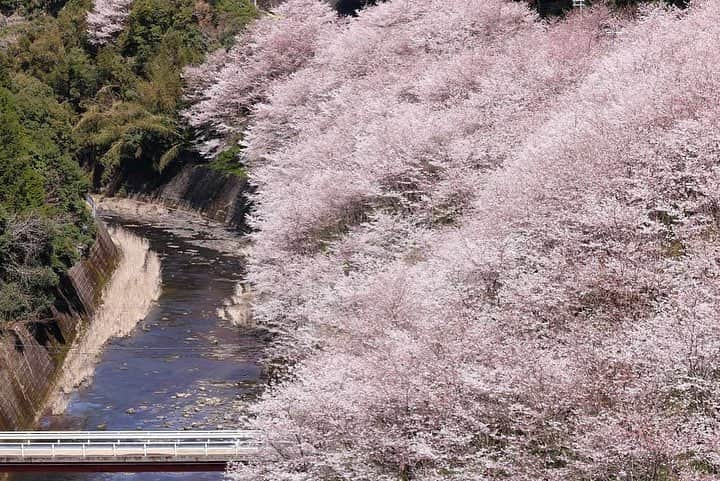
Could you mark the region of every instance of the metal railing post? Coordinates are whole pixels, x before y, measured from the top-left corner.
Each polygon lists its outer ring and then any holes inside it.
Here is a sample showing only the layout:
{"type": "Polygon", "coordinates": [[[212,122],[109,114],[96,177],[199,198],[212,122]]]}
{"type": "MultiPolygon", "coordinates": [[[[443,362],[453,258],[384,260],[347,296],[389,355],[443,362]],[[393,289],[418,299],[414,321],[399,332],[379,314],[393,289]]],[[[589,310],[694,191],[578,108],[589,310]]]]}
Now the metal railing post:
{"type": "Polygon", "coordinates": [[[20,448],[21,446],[21,457],[24,458],[25,456],[24,443],[21,443],[20,448]]]}
{"type": "Polygon", "coordinates": [[[52,443],[51,446],[51,455],[54,460],[56,454],[55,451],[55,443],[52,443]]]}

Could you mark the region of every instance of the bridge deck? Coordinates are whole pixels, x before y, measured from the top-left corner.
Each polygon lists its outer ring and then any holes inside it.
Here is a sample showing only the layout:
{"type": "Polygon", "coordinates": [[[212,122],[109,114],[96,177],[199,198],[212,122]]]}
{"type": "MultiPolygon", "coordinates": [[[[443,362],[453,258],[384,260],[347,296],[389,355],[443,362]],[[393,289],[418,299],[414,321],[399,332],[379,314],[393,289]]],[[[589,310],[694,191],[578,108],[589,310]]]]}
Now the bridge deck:
{"type": "Polygon", "coordinates": [[[0,472],[33,470],[38,471],[204,471],[223,470],[229,461],[245,459],[258,453],[259,433],[254,431],[158,431],[143,432],[139,431],[60,432],[44,431],[40,432],[0,432],[0,472]]]}

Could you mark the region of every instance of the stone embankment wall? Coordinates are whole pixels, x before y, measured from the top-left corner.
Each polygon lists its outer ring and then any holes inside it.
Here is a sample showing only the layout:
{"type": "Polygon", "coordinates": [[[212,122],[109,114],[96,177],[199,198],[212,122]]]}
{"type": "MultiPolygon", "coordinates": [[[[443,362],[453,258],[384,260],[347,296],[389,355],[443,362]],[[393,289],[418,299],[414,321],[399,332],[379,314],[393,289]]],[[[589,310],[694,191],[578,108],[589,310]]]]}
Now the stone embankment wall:
{"type": "Polygon", "coordinates": [[[198,212],[207,217],[230,226],[239,227],[244,226],[244,221],[248,208],[246,196],[248,185],[246,179],[218,171],[202,165],[188,165],[183,168],[168,182],[160,186],[152,195],[156,200],[174,207],[184,207],[198,212]]]}
{"type": "Polygon", "coordinates": [[[160,204],[167,207],[188,210],[241,231],[246,230],[245,217],[249,209],[248,194],[250,189],[247,180],[238,176],[216,170],[202,164],[187,164],[174,168],[169,168],[160,178],[152,179],[141,176],[129,177],[121,190],[106,192],[111,196],[126,196],[139,201],[160,204]]]}
{"type": "Polygon", "coordinates": [[[28,428],[33,425],[52,390],[56,379],[61,371],[67,351],[100,304],[104,285],[110,278],[121,254],[103,225],[99,224],[97,239],[87,258],[77,264],[62,277],[58,291],[58,298],[53,309],[51,320],[31,323],[18,323],[0,331],[0,429],[9,430],[28,428]]]}

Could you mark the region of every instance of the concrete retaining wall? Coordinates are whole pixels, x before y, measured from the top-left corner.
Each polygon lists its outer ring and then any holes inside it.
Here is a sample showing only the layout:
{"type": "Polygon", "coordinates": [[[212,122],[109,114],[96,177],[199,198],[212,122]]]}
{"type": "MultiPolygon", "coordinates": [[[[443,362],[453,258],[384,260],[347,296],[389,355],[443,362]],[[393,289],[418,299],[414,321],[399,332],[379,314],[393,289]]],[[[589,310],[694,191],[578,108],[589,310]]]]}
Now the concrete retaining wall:
{"type": "Polygon", "coordinates": [[[105,228],[100,223],[97,239],[87,258],[76,265],[61,278],[57,300],[52,310],[53,320],[27,324],[19,323],[3,330],[0,334],[0,429],[9,430],[29,428],[33,425],[53,388],[54,382],[62,368],[66,352],[100,303],[103,287],[112,274],[120,254],[105,228]]]}
{"type": "Polygon", "coordinates": [[[173,208],[180,208],[192,211],[241,231],[246,231],[245,218],[249,208],[248,195],[250,188],[246,179],[210,168],[206,165],[190,163],[169,168],[159,177],[150,177],[141,174],[129,175],[121,189],[110,189],[105,193],[110,196],[125,196],[142,202],[157,203],[173,208]]]}
{"type": "Polygon", "coordinates": [[[158,187],[155,191],[146,195],[152,199],[173,207],[182,207],[190,209],[219,222],[242,229],[245,224],[245,219],[249,206],[246,195],[248,190],[247,180],[236,176],[218,171],[202,165],[187,165],[182,168],[172,179],[158,187]]]}

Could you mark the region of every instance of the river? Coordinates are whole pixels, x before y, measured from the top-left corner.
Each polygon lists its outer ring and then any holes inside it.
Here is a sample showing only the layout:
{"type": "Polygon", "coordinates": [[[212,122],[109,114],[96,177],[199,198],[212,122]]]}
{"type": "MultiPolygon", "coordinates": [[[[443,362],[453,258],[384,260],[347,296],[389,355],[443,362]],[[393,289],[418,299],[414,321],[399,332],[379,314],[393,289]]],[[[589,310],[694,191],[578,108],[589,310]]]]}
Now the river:
{"type": "MultiPolygon", "coordinates": [[[[251,401],[261,378],[260,356],[263,345],[262,337],[251,329],[235,326],[217,312],[232,295],[243,271],[243,258],[208,246],[217,245],[217,238],[192,227],[182,228],[144,224],[136,220],[109,215],[104,218],[110,226],[121,227],[147,239],[161,261],[161,294],[148,314],[127,337],[112,339],[96,360],[93,378],[71,393],[64,414],[44,416],[39,429],[95,430],[99,429],[120,430],[238,429],[243,427],[242,406],[251,401]]],[[[14,481],[113,480],[155,481],[160,480],[223,480],[223,473],[178,473],[88,474],[24,474],[11,477],[14,481]]]]}

